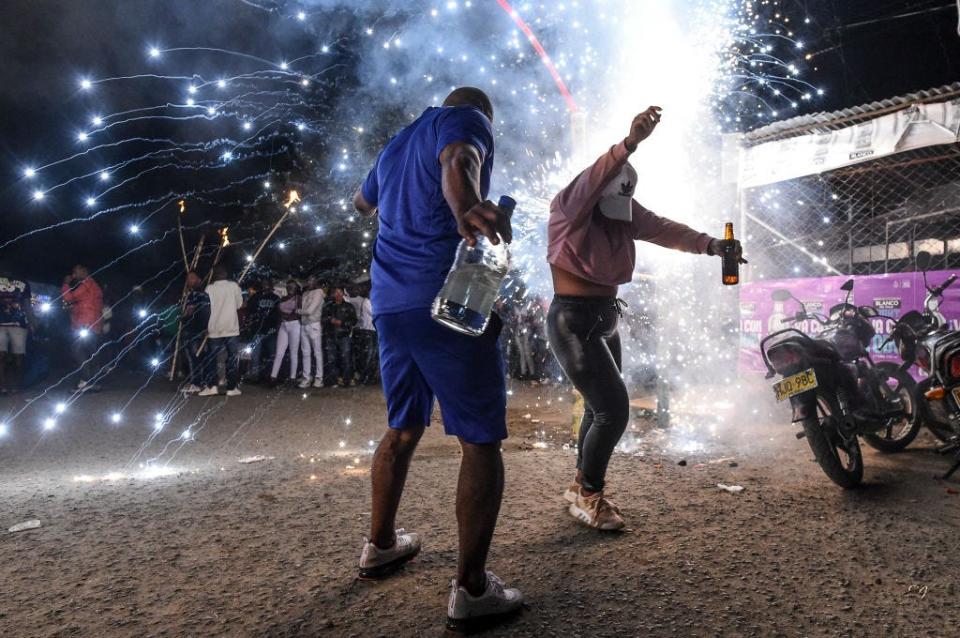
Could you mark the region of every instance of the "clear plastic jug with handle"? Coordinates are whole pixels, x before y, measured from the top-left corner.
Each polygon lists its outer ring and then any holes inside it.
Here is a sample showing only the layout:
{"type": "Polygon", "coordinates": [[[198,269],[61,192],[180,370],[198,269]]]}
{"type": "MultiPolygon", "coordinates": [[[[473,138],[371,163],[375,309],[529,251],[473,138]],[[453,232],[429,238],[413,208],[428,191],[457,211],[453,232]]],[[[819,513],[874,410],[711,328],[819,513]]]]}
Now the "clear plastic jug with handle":
{"type": "MultiPolygon", "coordinates": [[[[433,302],[431,313],[434,320],[456,331],[473,336],[480,336],[488,326],[493,306],[497,298],[501,284],[508,271],[510,260],[509,248],[505,242],[493,246],[484,236],[479,236],[475,246],[469,246],[464,239],[458,247],[454,261],[441,290],[433,302]]],[[[515,199],[503,195],[497,205],[511,217],[516,204],[515,199]]]]}

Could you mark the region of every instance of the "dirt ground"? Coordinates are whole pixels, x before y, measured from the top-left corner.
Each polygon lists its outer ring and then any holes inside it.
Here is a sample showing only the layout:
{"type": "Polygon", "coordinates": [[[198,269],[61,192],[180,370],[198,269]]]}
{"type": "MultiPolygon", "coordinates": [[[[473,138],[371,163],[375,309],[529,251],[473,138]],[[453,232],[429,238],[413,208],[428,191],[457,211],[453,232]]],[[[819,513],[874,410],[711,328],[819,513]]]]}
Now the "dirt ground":
{"type": "MultiPolygon", "coordinates": [[[[0,636],[440,636],[456,557],[454,490],[458,465],[458,448],[435,426],[426,435],[410,477],[399,523],[424,536],[424,553],[393,578],[379,584],[356,581],[356,563],[369,518],[370,447],[382,431],[385,409],[378,389],[273,390],[247,387],[239,398],[173,400],[170,387],[157,383],[138,392],[133,378],[71,404],[49,432],[41,427],[56,398],[48,396],[28,407],[0,443],[0,636]],[[39,518],[40,528],[9,534],[8,526],[39,518]],[[124,421],[114,425],[109,416],[122,408],[124,421]]],[[[489,634],[499,636],[957,636],[960,623],[957,589],[960,496],[932,476],[948,466],[927,434],[900,456],[866,452],[866,487],[846,493],[826,480],[781,410],[779,419],[729,422],[717,432],[693,428],[654,432],[650,420],[636,416],[628,442],[610,465],[610,491],[629,521],[629,532],[609,535],[583,528],[565,513],[560,494],[572,475],[574,452],[568,448],[571,396],[565,387],[514,385],[510,406],[511,438],[504,444],[508,486],[489,566],[528,597],[523,615],[489,634]],[[742,485],[739,495],[720,491],[716,483],[742,485]]],[[[0,399],[0,416],[22,408],[21,399],[0,399]]]]}

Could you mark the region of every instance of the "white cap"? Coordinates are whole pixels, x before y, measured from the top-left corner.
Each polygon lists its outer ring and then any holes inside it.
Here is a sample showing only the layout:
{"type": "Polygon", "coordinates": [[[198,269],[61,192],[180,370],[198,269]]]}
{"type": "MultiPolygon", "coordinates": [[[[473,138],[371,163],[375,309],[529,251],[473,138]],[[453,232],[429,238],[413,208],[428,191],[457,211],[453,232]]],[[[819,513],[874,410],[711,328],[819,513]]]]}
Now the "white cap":
{"type": "Polygon", "coordinates": [[[620,172],[604,189],[599,200],[599,207],[602,214],[611,219],[621,221],[632,221],[632,201],[638,179],[638,175],[635,169],[627,162],[620,172]]]}

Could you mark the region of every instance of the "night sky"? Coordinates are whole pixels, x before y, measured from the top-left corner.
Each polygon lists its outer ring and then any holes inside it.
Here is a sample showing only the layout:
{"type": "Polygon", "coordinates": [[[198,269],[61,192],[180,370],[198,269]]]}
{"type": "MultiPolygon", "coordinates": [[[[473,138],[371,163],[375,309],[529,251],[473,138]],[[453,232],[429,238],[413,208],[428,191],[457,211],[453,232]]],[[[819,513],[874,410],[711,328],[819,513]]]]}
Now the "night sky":
{"type": "MultiPolygon", "coordinates": [[[[341,32],[356,30],[360,17],[343,8],[325,11],[313,5],[309,29],[290,30],[290,14],[302,6],[294,2],[244,2],[240,0],[4,0],[0,5],[0,72],[2,76],[0,150],[4,223],[0,227],[0,243],[28,229],[79,214],[56,206],[35,207],[22,181],[23,166],[64,156],[80,122],[90,119],[90,99],[77,90],[77,80],[87,74],[103,77],[145,72],[145,49],[155,41],[166,47],[185,46],[224,47],[275,61],[315,52],[319,42],[334,40],[341,32]]],[[[811,22],[802,28],[814,80],[827,91],[822,98],[802,105],[799,112],[834,110],[960,80],[960,45],[955,4],[944,0],[787,0],[780,4],[796,16],[808,16],[811,22]]],[[[44,234],[0,251],[0,263],[32,278],[59,281],[62,272],[77,260],[93,260],[124,249],[122,238],[104,236],[104,228],[92,227],[44,234]]],[[[348,42],[336,51],[330,62],[341,62],[337,78],[315,97],[313,118],[333,117],[325,109],[341,89],[359,81],[353,71],[359,51],[348,42]]],[[[123,96],[104,86],[96,98],[118,111],[132,97],[139,103],[164,103],[169,88],[158,82],[137,84],[139,96],[123,96]]],[[[291,147],[288,155],[275,160],[291,183],[309,171],[316,178],[318,169],[304,164],[318,148],[291,147]]],[[[211,55],[207,69],[202,62],[191,67],[195,73],[215,76],[223,61],[211,55]]],[[[134,268],[146,271],[170,262],[166,253],[162,258],[143,257],[134,268]]],[[[336,248],[319,241],[301,253],[326,258],[336,248]]],[[[356,176],[352,173],[333,191],[341,193],[356,176]]],[[[237,211],[210,211],[211,217],[237,215],[237,211]]],[[[550,50],[550,33],[544,33],[544,46],[550,50]]],[[[164,251],[176,245],[167,241],[164,251]]]]}

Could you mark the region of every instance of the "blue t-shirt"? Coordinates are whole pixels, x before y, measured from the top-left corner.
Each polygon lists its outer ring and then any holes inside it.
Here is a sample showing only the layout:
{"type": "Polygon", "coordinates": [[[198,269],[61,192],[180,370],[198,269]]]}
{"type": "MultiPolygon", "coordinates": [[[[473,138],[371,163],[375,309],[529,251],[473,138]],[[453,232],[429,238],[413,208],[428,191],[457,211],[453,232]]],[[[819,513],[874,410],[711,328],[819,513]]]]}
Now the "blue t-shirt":
{"type": "Polygon", "coordinates": [[[455,219],[442,193],[440,155],[447,145],[457,142],[469,143],[478,150],[481,158],[480,194],[485,200],[488,195],[494,156],[494,144],[491,121],[476,107],[429,107],[420,117],[397,134],[382,150],[375,165],[362,185],[362,195],[367,202],[378,207],[380,225],[371,268],[371,304],[375,315],[394,313],[430,307],[440,289],[451,266],[460,240],[455,219]]]}
{"type": "Polygon", "coordinates": [[[24,281],[0,276],[0,326],[6,326],[27,327],[27,311],[31,303],[31,292],[29,284],[24,281]]]}

